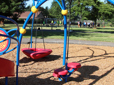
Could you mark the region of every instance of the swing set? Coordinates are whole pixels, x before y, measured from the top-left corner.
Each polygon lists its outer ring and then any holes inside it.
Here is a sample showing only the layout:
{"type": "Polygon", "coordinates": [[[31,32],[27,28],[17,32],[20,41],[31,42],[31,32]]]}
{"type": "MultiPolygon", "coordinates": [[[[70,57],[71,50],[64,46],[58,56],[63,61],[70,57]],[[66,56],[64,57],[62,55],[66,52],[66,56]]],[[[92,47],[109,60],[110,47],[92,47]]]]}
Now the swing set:
{"type": "MultiPolygon", "coordinates": [[[[10,52],[17,48],[16,59],[16,85],[18,85],[18,69],[19,63],[20,49],[22,37],[26,32],[26,27],[28,22],[32,15],[34,16],[38,11],[38,7],[40,7],[43,3],[47,1],[48,0],[33,0],[33,8],[32,6],[31,11],[30,13],[26,19],[23,25],[23,27],[19,28],[18,24],[13,20],[10,18],[6,17],[2,15],[0,15],[0,17],[5,19],[9,20],[14,23],[17,27],[16,29],[12,29],[8,31],[7,31],[2,28],[0,28],[0,55],[2,55],[10,52]],[[15,39],[13,40],[17,41],[17,46],[13,47],[15,48],[9,49],[11,43],[11,39],[15,39]],[[8,35],[12,32],[15,32],[11,35],[8,35]],[[35,5],[35,1],[37,1],[36,7],[35,5]],[[17,38],[13,37],[16,36],[17,38]]],[[[73,72],[79,70],[77,69],[81,67],[81,64],[79,63],[74,62],[68,63],[68,55],[69,41],[69,37],[67,42],[67,18],[66,16],[68,12],[68,10],[66,10],[65,3],[65,1],[63,0],[61,0],[62,4],[62,6],[58,0],[55,0],[59,5],[62,10],[61,12],[64,18],[64,40],[63,57],[63,66],[65,66],[65,69],[55,69],[53,75],[53,76],[58,78],[61,82],[64,78],[65,82],[67,82],[67,79],[73,72]],[[67,58],[66,55],[66,48],[67,50],[67,58]],[[67,43],[68,41],[68,45],[67,43]]],[[[0,58],[0,68],[3,68],[1,69],[0,70],[0,77],[5,77],[5,85],[8,85],[8,77],[11,76],[15,76],[14,70],[14,66],[15,66],[13,61],[3,58],[0,58]]],[[[35,59],[39,58],[39,56],[45,57],[43,56],[49,55],[49,53],[48,51],[50,51],[51,54],[51,50],[44,49],[38,49],[36,47],[36,49],[31,47],[30,49],[27,48],[28,51],[25,51],[25,54],[30,57],[35,59]],[[33,55],[38,56],[34,54],[39,54],[38,57],[34,57],[35,56],[33,55]],[[38,50],[39,52],[39,53],[37,52],[38,50]],[[46,52],[45,51],[43,50],[46,50],[46,52]],[[45,53],[47,52],[48,52],[48,53],[45,53]],[[32,55],[33,57],[31,57],[32,55]],[[35,53],[36,52],[38,53],[35,53]]],[[[107,0],[110,2],[113,4],[114,4],[114,0],[107,0]]],[[[32,44],[32,40],[31,38],[31,42],[32,44]]],[[[32,25],[33,27],[33,22],[32,25]]],[[[23,49],[25,50],[24,47],[23,49]]]]}
{"type": "MultiPolygon", "coordinates": [[[[42,48],[36,48],[37,32],[37,31],[41,29],[39,28],[35,30],[36,32],[35,44],[35,48],[32,48],[32,42],[33,44],[32,38],[33,34],[33,30],[35,17],[35,13],[33,13],[32,25],[31,29],[31,33],[30,44],[30,48],[25,48],[21,49],[22,52],[29,57],[33,59],[38,59],[49,55],[52,51],[51,49],[45,49],[44,39],[43,34],[42,32],[42,35],[43,39],[44,49],[42,48]]],[[[35,1],[33,0],[33,6],[35,6],[35,1]]],[[[37,5],[39,2],[39,0],[37,0],[37,5]]]]}

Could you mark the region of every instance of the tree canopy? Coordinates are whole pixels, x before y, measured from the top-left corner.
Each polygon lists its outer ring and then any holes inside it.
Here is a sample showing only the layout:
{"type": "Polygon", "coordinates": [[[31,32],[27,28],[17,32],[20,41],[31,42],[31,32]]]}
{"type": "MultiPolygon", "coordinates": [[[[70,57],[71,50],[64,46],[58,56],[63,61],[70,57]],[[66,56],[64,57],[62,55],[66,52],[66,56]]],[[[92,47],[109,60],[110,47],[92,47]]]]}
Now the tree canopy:
{"type": "Polygon", "coordinates": [[[26,3],[25,1],[29,1],[27,0],[0,0],[0,6],[1,10],[0,8],[0,14],[6,16],[10,16],[14,13],[12,12],[16,12],[20,13],[24,11],[26,3]]]}
{"type": "MultiPolygon", "coordinates": [[[[96,24],[96,20],[98,19],[102,19],[102,20],[106,19],[110,19],[114,16],[112,16],[114,12],[114,8],[112,4],[108,3],[105,2],[105,3],[98,0],[65,0],[66,6],[66,7],[68,10],[68,12],[71,8],[71,19],[73,19],[78,16],[80,19],[80,21],[85,20],[93,20],[96,24]]],[[[58,2],[53,1],[50,9],[49,10],[49,15],[50,15],[56,18],[62,18],[62,16],[60,12],[61,12],[61,10],[58,4],[56,3],[58,2]]],[[[60,2],[61,4],[61,0],[59,0],[60,2]]]]}
{"type": "MultiPolygon", "coordinates": [[[[114,17],[113,15],[114,11],[114,5],[110,4],[112,3],[106,2],[105,3],[98,0],[65,0],[66,8],[67,8],[69,12],[68,15],[72,16],[71,17],[71,19],[77,19],[74,17],[79,17],[80,19],[80,21],[85,20],[93,20],[96,24],[96,20],[99,19],[105,20],[106,19],[110,19],[114,17]]],[[[31,9],[31,6],[28,6],[27,9],[25,9],[26,1],[29,1],[27,0],[1,0],[0,3],[0,9],[1,7],[0,14],[3,15],[8,16],[12,16],[13,12],[17,12],[20,13],[26,10],[29,10],[31,9]]],[[[61,13],[61,9],[57,2],[54,0],[53,1],[51,6],[48,10],[48,7],[44,8],[43,7],[39,7],[39,10],[42,11],[43,15],[47,17],[61,19],[63,19],[63,17],[61,13]]],[[[62,5],[61,1],[62,0],[57,0],[61,3],[62,5]]]]}
{"type": "MultiPolygon", "coordinates": [[[[50,17],[54,18],[53,17],[60,19],[63,18],[61,13],[61,9],[57,2],[55,1],[53,1],[50,9],[49,8],[49,13],[50,17]]],[[[61,0],[57,0],[60,1],[61,4],[61,0]]]]}

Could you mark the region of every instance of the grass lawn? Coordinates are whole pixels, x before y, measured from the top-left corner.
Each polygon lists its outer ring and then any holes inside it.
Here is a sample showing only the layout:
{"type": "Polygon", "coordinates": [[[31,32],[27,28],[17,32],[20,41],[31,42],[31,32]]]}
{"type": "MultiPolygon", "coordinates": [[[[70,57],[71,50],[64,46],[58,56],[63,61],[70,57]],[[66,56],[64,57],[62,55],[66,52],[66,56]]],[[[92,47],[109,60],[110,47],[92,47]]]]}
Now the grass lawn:
{"type": "MultiPolygon", "coordinates": [[[[70,32],[70,36],[69,37],[70,39],[81,40],[96,41],[110,42],[114,42],[114,33],[113,35],[114,31],[114,28],[112,27],[104,27],[106,28],[100,27],[96,29],[90,28],[77,28],[77,26],[71,26],[71,27],[70,29],[74,31],[72,32],[70,32]]],[[[37,31],[37,36],[39,38],[43,37],[42,36],[43,33],[44,38],[59,39],[63,39],[64,37],[64,27],[62,26],[58,27],[53,27],[52,29],[55,31],[51,31],[51,28],[52,27],[42,27],[42,29],[47,29],[50,31],[37,31]],[[58,31],[58,30],[62,30],[63,31],[58,31]]],[[[5,24],[5,25],[4,27],[0,27],[8,30],[11,29],[15,28],[17,27],[13,24],[5,24]]],[[[31,33],[32,32],[28,31],[26,32],[28,33],[24,34],[24,37],[30,37],[31,33]]],[[[30,29],[30,28],[31,27],[29,23],[26,28],[27,30],[30,29]]],[[[33,33],[33,37],[35,37],[36,35],[36,29],[33,33]]],[[[22,25],[24,24],[19,24],[20,27],[24,26],[22,25]]],[[[39,26],[38,24],[37,26],[39,26]]]]}

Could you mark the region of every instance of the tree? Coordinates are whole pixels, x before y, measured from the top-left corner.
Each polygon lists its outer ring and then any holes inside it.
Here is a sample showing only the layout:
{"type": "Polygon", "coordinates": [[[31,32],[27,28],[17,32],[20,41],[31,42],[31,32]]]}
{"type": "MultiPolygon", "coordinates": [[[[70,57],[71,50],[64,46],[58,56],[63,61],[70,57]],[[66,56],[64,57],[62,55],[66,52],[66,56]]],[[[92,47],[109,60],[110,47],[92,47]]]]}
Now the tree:
{"type": "MultiPolygon", "coordinates": [[[[18,14],[24,11],[26,3],[24,2],[29,0],[0,0],[0,14],[6,16],[13,16],[14,11],[15,12],[18,12],[18,14]]],[[[3,25],[4,23],[4,19],[2,19],[3,25]]]]}
{"type": "Polygon", "coordinates": [[[33,6],[30,5],[26,7],[25,10],[26,11],[31,11],[31,7],[33,6]]]}
{"type": "Polygon", "coordinates": [[[87,16],[88,16],[90,12],[89,13],[90,8],[91,4],[90,6],[91,0],[77,0],[73,2],[73,7],[71,9],[71,13],[72,11],[73,15],[77,16],[77,14],[80,18],[80,21],[85,19],[89,19],[88,18],[87,16]],[[88,4],[88,2],[89,2],[89,3],[88,4]]]}
{"type": "MultiPolygon", "coordinates": [[[[97,19],[102,19],[103,20],[111,18],[114,12],[114,9],[113,6],[107,3],[104,3],[97,0],[93,0],[93,2],[92,2],[92,10],[90,11],[90,15],[89,16],[91,20],[94,20],[95,23],[95,26],[96,26],[96,21],[97,21],[97,19]]],[[[103,22],[105,22],[103,21],[103,22]]],[[[95,28],[96,28],[96,27],[95,28]]]]}
{"type": "Polygon", "coordinates": [[[73,7],[71,8],[71,12],[74,13],[75,16],[78,16],[76,15],[80,16],[80,21],[86,19],[93,20],[95,23],[95,27],[96,25],[97,19],[106,19],[111,18],[114,11],[113,10],[114,8],[112,8],[112,5],[105,3],[101,2],[98,0],[77,0],[73,2],[73,7]]]}
{"type": "Polygon", "coordinates": [[[95,25],[94,25],[96,29],[96,24],[97,18],[98,20],[100,16],[99,15],[99,11],[101,3],[99,0],[92,0],[91,5],[90,3],[91,7],[91,10],[89,10],[90,14],[88,16],[89,19],[94,21],[95,23],[95,25]]]}
{"type": "MultiPolygon", "coordinates": [[[[62,19],[63,18],[61,13],[61,9],[57,2],[55,1],[53,1],[51,6],[49,10],[49,13],[50,17],[55,18],[62,19]]],[[[61,4],[61,0],[57,0],[60,2],[61,4]]]]}
{"type": "Polygon", "coordinates": [[[100,6],[99,13],[100,19],[103,20],[103,26],[105,26],[104,21],[104,20],[108,19],[112,19],[113,18],[114,10],[113,5],[111,5],[107,3],[104,4],[103,2],[100,6]]]}
{"type": "Polygon", "coordinates": [[[66,9],[68,9],[69,13],[68,12],[69,19],[73,19],[74,17],[74,13],[70,11],[73,11],[71,10],[73,6],[73,4],[72,3],[76,1],[74,0],[64,0],[66,1],[65,4],[66,2],[65,6],[66,4],[66,9]]]}
{"type": "Polygon", "coordinates": [[[48,17],[49,16],[48,7],[44,8],[43,7],[39,7],[39,11],[41,11],[43,15],[43,16],[48,17]]]}

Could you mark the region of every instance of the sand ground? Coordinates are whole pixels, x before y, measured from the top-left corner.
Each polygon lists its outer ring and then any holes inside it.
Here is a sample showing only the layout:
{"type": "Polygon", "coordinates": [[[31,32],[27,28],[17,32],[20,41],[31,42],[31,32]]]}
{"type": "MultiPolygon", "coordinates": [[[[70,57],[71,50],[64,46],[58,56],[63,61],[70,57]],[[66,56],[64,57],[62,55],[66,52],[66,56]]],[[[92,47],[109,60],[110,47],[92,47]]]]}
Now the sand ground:
{"type": "MultiPolygon", "coordinates": [[[[68,78],[68,82],[60,81],[52,75],[55,69],[63,67],[62,65],[63,49],[63,44],[47,43],[45,45],[47,49],[52,49],[53,52],[48,56],[37,60],[33,60],[31,59],[21,52],[20,51],[20,56],[19,75],[19,85],[114,85],[114,47],[102,46],[83,45],[71,44],[70,43],[69,50],[69,55],[68,62],[80,62],[82,67],[76,71],[68,78]]],[[[16,62],[16,50],[2,56],[1,57],[9,59],[15,62],[16,62]]],[[[9,84],[7,85],[15,85],[16,79],[15,81],[15,77],[10,77],[9,80],[9,84]]],[[[4,82],[4,77],[1,77],[0,80],[0,85],[5,85],[4,82]]],[[[37,47],[39,48],[43,48],[43,47],[42,43],[37,43],[37,47]]],[[[25,48],[29,46],[27,44],[23,44],[22,43],[21,48],[25,48]]],[[[13,44],[9,47],[11,48],[15,46],[17,44],[13,44]]],[[[34,48],[34,43],[33,46],[34,48]]]]}

